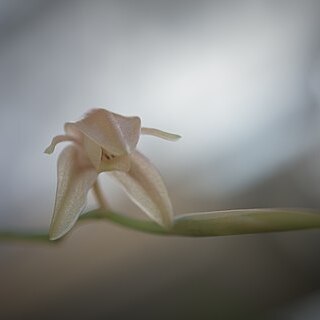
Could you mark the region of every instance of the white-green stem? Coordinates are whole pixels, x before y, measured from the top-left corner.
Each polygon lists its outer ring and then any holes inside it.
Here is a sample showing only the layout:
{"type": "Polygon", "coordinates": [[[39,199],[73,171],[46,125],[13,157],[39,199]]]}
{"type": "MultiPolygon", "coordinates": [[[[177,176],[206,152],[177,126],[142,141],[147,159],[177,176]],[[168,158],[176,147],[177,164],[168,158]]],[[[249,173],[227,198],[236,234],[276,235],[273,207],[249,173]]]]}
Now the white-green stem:
{"type": "MultiPolygon", "coordinates": [[[[208,237],[232,235],[249,234],[309,229],[315,229],[320,228],[320,214],[309,210],[283,209],[260,209],[230,210],[205,213],[188,214],[179,216],[174,219],[173,227],[169,230],[163,228],[154,222],[147,220],[136,219],[113,212],[100,209],[88,212],[80,217],[80,221],[95,220],[103,220],[110,221],[134,230],[161,235],[165,235],[193,237],[208,237]]],[[[7,241],[23,240],[44,241],[49,241],[47,232],[34,233],[16,232],[0,232],[0,240],[7,241]]]]}

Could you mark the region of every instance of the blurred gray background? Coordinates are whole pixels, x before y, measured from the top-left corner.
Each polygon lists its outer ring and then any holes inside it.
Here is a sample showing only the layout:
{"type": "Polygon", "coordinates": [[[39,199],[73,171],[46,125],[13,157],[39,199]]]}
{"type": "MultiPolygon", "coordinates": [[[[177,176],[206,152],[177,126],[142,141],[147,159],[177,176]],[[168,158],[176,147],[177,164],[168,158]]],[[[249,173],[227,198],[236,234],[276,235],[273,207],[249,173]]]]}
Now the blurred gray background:
{"type": "MultiPolygon", "coordinates": [[[[151,0],[78,1],[0,0],[0,93],[1,99],[0,138],[1,147],[0,218],[1,230],[46,230],[50,223],[55,193],[57,156],[62,147],[50,158],[42,153],[54,134],[63,133],[63,123],[77,119],[90,108],[103,106],[116,113],[141,116],[143,125],[181,134],[184,138],[175,144],[143,136],[138,146],[157,166],[166,181],[176,214],[229,208],[264,207],[295,207],[320,208],[320,89],[320,0],[267,1],[151,0]]],[[[134,232],[102,221],[77,228],[67,239],[55,246],[23,243],[0,243],[0,315],[1,319],[194,319],[320,319],[320,284],[319,231],[310,231],[200,239],[161,237],[134,232]]],[[[100,176],[114,210],[143,217],[107,175],[100,176]]],[[[90,195],[88,208],[95,206],[90,195]]]]}

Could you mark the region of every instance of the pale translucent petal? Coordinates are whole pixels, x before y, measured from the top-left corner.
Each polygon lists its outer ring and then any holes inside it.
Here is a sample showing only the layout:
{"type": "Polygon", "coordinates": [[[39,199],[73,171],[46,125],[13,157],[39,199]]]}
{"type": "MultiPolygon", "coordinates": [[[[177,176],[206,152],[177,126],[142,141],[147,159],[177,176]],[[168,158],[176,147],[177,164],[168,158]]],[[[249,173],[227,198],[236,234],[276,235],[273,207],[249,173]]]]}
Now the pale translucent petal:
{"type": "Polygon", "coordinates": [[[170,227],[172,223],[173,211],[171,202],[167,190],[159,173],[145,156],[136,151],[131,156],[131,167],[129,173],[119,172],[111,172],[112,176],[122,185],[129,196],[149,217],[165,227],[170,227]]]}
{"type": "Polygon", "coordinates": [[[132,152],[135,148],[139,139],[140,133],[140,126],[141,122],[139,117],[127,117],[116,114],[103,109],[95,109],[90,112],[82,119],[74,123],[67,123],[67,127],[75,127],[109,153],[116,155],[126,154],[132,152]]]}
{"type": "Polygon", "coordinates": [[[111,158],[107,159],[104,155],[103,159],[100,164],[99,170],[100,172],[109,171],[122,171],[127,172],[130,170],[131,164],[131,160],[130,155],[123,155],[121,156],[116,156],[115,158],[111,158]]]}
{"type": "Polygon", "coordinates": [[[84,136],[83,141],[83,146],[86,153],[92,164],[96,169],[97,170],[99,170],[101,162],[102,151],[101,147],[94,142],[86,136],[84,136]]]}
{"type": "Polygon", "coordinates": [[[53,138],[51,144],[45,149],[44,153],[48,154],[52,154],[53,153],[55,148],[58,143],[66,141],[74,141],[75,143],[75,139],[72,137],[68,135],[58,135],[53,138]]]}
{"type": "Polygon", "coordinates": [[[166,132],[157,129],[151,128],[141,127],[141,134],[154,136],[167,140],[171,141],[175,141],[181,138],[181,136],[179,135],[166,132]]]}
{"type": "Polygon", "coordinates": [[[97,177],[97,173],[84,156],[75,146],[68,146],[61,153],[58,160],[58,179],[54,212],[49,233],[50,240],[55,240],[66,234],[74,225],[85,206],[87,194],[97,177]]]}
{"type": "Polygon", "coordinates": [[[176,217],[174,222],[173,233],[189,236],[201,236],[199,237],[228,235],[247,234],[270,232],[276,232],[294,230],[320,228],[320,213],[306,212],[304,210],[284,209],[242,209],[240,210],[232,210],[198,213],[188,214],[176,217]]]}
{"type": "Polygon", "coordinates": [[[64,124],[64,129],[67,135],[68,135],[72,137],[77,140],[77,141],[82,142],[84,135],[81,131],[74,126],[74,123],[68,122],[64,124]]]}

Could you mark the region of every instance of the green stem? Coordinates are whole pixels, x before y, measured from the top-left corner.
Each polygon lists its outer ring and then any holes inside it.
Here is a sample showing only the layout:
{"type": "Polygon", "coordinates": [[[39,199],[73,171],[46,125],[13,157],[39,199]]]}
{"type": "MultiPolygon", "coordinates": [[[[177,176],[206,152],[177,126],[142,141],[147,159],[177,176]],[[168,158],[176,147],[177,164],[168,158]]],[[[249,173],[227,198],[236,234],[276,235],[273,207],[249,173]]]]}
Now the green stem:
{"type": "MultiPolygon", "coordinates": [[[[79,220],[82,222],[98,220],[107,220],[112,222],[126,227],[131,229],[149,233],[166,235],[170,233],[155,223],[151,221],[130,218],[124,215],[119,214],[114,212],[102,210],[94,210],[86,213],[80,216],[79,220]]],[[[24,231],[23,232],[15,231],[0,231],[0,242],[19,242],[23,241],[36,242],[47,242],[54,243],[49,240],[48,233],[46,232],[32,232],[28,233],[24,231]]]]}
{"type": "Polygon", "coordinates": [[[108,220],[112,222],[134,230],[136,230],[149,233],[167,235],[171,233],[152,221],[132,218],[124,215],[109,211],[99,210],[94,210],[89,212],[88,212],[80,217],[80,220],[92,220],[99,219],[108,220]]]}
{"type": "MultiPolygon", "coordinates": [[[[289,209],[259,209],[231,210],[181,215],[175,218],[173,227],[169,230],[165,229],[152,221],[132,218],[113,212],[100,209],[87,212],[78,219],[83,222],[98,220],[106,220],[134,230],[153,234],[170,236],[171,235],[193,237],[207,237],[274,232],[320,228],[320,214],[315,212],[303,210],[289,209]]],[[[0,231],[0,241],[20,241],[49,242],[49,240],[47,232],[16,232],[0,231]]]]}
{"type": "Polygon", "coordinates": [[[24,232],[17,232],[0,231],[0,242],[6,242],[11,241],[9,242],[15,241],[13,242],[20,241],[43,242],[49,242],[48,233],[46,232],[32,232],[28,233],[24,232]]]}

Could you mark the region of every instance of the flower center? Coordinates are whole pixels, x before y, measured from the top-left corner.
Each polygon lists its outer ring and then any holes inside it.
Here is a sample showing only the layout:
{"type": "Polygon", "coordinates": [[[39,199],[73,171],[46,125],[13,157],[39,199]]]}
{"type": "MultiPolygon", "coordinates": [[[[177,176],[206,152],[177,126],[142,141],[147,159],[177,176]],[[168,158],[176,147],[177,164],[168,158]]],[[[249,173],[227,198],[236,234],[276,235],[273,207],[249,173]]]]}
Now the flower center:
{"type": "Polygon", "coordinates": [[[107,153],[107,152],[103,150],[102,152],[101,159],[102,160],[113,160],[116,156],[113,154],[107,153]]]}

